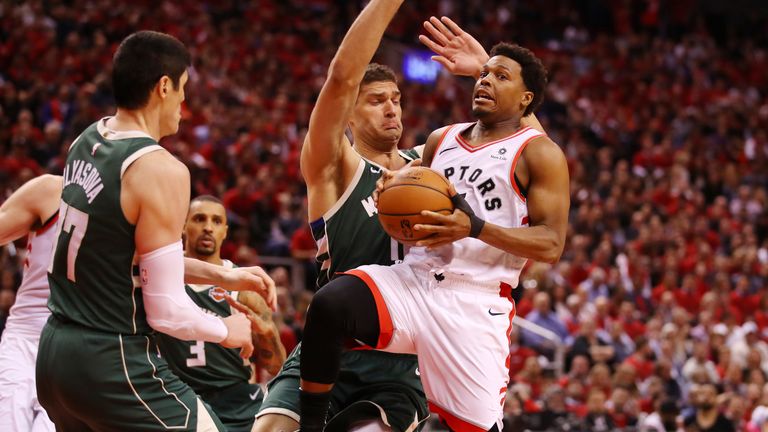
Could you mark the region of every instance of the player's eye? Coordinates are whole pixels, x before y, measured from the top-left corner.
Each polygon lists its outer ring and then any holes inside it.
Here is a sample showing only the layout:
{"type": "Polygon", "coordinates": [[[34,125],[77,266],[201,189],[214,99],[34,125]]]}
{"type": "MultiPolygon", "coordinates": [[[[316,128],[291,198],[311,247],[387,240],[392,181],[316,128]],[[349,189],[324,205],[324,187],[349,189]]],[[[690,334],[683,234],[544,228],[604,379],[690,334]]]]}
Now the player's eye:
{"type": "Polygon", "coordinates": [[[480,73],[480,77],[483,78],[488,76],[488,72],[487,71],[483,71],[480,73]]]}

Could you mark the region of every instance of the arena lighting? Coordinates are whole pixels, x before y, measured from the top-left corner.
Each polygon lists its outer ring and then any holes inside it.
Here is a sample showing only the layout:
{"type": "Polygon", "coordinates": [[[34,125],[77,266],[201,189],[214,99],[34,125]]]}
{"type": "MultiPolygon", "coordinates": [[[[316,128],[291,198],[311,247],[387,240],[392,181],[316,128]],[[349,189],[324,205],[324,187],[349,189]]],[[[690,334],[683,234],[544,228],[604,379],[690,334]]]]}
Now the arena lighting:
{"type": "Polygon", "coordinates": [[[425,84],[434,84],[441,69],[441,65],[431,59],[432,52],[424,50],[411,50],[403,53],[402,66],[402,73],[407,80],[425,84]]]}

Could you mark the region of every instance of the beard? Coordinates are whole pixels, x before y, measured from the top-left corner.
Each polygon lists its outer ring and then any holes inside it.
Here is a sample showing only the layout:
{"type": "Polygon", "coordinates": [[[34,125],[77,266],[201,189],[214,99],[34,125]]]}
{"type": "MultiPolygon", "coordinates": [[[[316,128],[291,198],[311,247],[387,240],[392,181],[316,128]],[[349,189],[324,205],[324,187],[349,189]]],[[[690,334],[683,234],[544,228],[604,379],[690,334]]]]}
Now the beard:
{"type": "Polygon", "coordinates": [[[703,403],[699,403],[697,407],[699,409],[703,411],[709,411],[713,409],[715,405],[714,404],[714,403],[709,402],[705,402],[703,403]]]}
{"type": "MultiPolygon", "coordinates": [[[[197,240],[196,244],[194,249],[197,256],[203,257],[207,257],[212,255],[215,253],[216,249],[215,241],[213,241],[213,246],[208,247],[203,245],[201,240],[197,240]]],[[[211,240],[209,237],[204,240],[211,240]]]]}

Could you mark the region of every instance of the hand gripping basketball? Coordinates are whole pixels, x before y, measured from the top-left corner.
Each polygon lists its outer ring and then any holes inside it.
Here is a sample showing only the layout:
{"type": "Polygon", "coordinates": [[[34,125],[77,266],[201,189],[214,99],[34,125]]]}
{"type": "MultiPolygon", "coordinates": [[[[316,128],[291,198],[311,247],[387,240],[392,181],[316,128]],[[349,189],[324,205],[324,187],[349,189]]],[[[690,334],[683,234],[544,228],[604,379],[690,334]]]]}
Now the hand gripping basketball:
{"type": "Polygon", "coordinates": [[[396,172],[385,180],[383,190],[378,197],[377,207],[379,220],[383,228],[392,238],[404,243],[415,242],[431,235],[429,232],[418,232],[413,228],[419,224],[432,223],[431,219],[422,214],[423,210],[446,215],[451,214],[454,207],[450,199],[449,190],[449,183],[446,178],[439,173],[429,168],[423,167],[409,167],[396,172]]]}
{"type": "Polygon", "coordinates": [[[413,228],[417,231],[428,235],[425,238],[417,243],[417,245],[432,248],[440,247],[469,236],[478,238],[485,224],[485,221],[476,216],[474,212],[465,199],[463,195],[458,195],[453,185],[450,185],[449,190],[450,199],[455,208],[453,212],[448,215],[427,211],[422,211],[421,215],[427,219],[428,223],[418,224],[413,228]]]}

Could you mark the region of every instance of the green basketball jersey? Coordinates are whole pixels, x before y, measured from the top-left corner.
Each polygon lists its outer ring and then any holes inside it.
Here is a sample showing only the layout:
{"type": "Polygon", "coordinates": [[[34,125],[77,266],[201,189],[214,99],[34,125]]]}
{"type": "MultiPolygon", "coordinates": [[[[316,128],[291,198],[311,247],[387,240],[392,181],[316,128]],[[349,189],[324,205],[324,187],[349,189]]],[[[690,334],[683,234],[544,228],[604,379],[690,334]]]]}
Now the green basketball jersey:
{"type": "MultiPolygon", "coordinates": [[[[376,188],[376,182],[381,177],[382,167],[362,158],[352,181],[336,204],[322,217],[310,223],[313,236],[318,246],[317,261],[320,267],[317,284],[319,288],[327,283],[336,272],[343,272],[367,264],[390,265],[404,258],[404,247],[385,233],[378,220],[376,207],[372,195],[376,188]]],[[[400,151],[400,155],[409,162],[419,157],[415,150],[400,151]]]]}
{"type": "Polygon", "coordinates": [[[58,230],[49,271],[50,296],[49,307],[53,314],[61,319],[101,331],[126,334],[150,333],[151,329],[147,322],[139,283],[132,273],[135,251],[134,237],[135,227],[126,220],[120,203],[122,175],[129,166],[141,156],[151,152],[163,150],[153,138],[140,131],[123,132],[107,129],[105,118],[88,127],[73,143],[69,150],[63,175],[63,185],[58,230]]]}
{"type": "MultiPolygon", "coordinates": [[[[161,353],[175,374],[191,387],[199,394],[203,394],[213,390],[218,390],[231,385],[247,382],[251,375],[250,363],[240,357],[240,349],[226,348],[216,343],[210,343],[202,341],[183,341],[159,332],[157,338],[159,348],[161,353]]],[[[193,301],[206,312],[223,318],[231,315],[231,308],[224,298],[224,294],[228,294],[236,299],[238,292],[229,292],[221,287],[210,285],[185,285],[186,291],[193,301]]],[[[225,259],[224,266],[231,269],[234,265],[225,259]]]]}

